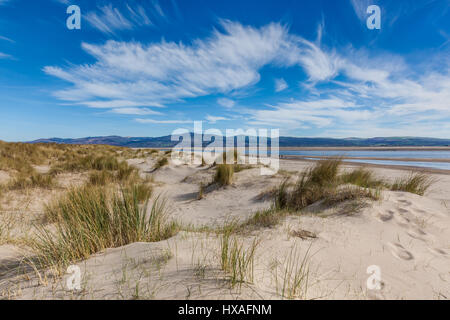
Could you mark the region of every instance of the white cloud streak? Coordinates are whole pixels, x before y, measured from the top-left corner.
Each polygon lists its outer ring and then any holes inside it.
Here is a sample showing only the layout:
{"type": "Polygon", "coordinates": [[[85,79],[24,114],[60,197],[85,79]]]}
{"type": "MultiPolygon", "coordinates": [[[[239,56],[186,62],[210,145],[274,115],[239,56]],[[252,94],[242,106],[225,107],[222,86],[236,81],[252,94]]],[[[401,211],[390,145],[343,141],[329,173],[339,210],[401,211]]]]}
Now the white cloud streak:
{"type": "Polygon", "coordinates": [[[119,114],[130,115],[162,115],[162,113],[146,108],[114,108],[116,109],[112,109],[111,112],[119,114]]]}
{"type": "Polygon", "coordinates": [[[231,120],[231,119],[224,117],[219,116],[215,116],[207,115],[205,118],[205,120],[212,124],[214,124],[218,121],[227,121],[231,120]]]}
{"type": "Polygon", "coordinates": [[[185,120],[160,120],[148,119],[137,118],[135,121],[142,124],[182,124],[193,123],[193,121],[185,120]]]}
{"type": "Polygon", "coordinates": [[[113,8],[111,4],[99,8],[100,13],[94,12],[89,12],[84,16],[87,21],[94,27],[104,33],[114,34],[115,30],[130,30],[133,28],[133,24],[126,18],[122,14],[117,8],[113,8]]]}
{"type": "MultiPolygon", "coordinates": [[[[46,73],[72,83],[74,87],[54,93],[58,98],[95,107],[95,100],[106,101],[132,101],[137,105],[148,106],[161,105],[182,99],[208,95],[214,93],[225,93],[250,86],[258,82],[260,78],[259,69],[268,64],[287,66],[303,66],[311,81],[318,81],[328,79],[335,73],[336,63],[333,58],[326,55],[315,45],[301,38],[289,34],[286,27],[273,23],[258,29],[244,26],[226,20],[222,24],[225,32],[215,31],[211,37],[205,40],[196,40],[190,47],[181,43],[165,42],[144,45],[140,43],[109,41],[102,45],[82,43],[83,49],[97,59],[97,63],[65,69],[51,66],[43,68],[46,73]]],[[[105,12],[114,25],[128,27],[126,20],[119,17],[111,7],[106,7],[105,12]]]]}
{"type": "MultiPolygon", "coordinates": [[[[110,4],[105,6],[99,7],[97,11],[90,11],[84,16],[88,23],[93,27],[106,34],[113,35],[118,31],[131,30],[137,27],[148,26],[152,26],[153,23],[148,14],[146,9],[141,5],[132,6],[126,2],[122,11],[110,4]]],[[[155,2],[154,6],[159,15],[162,10],[159,5],[155,2]]]]}
{"type": "Polygon", "coordinates": [[[10,55],[5,53],[0,52],[0,59],[12,59],[14,58],[10,55]]]}
{"type": "Polygon", "coordinates": [[[279,79],[275,79],[275,91],[278,92],[284,91],[284,90],[288,88],[288,86],[285,80],[281,78],[279,79]]]}
{"type": "Polygon", "coordinates": [[[7,41],[11,43],[15,43],[15,41],[7,37],[3,36],[0,35],[0,40],[2,40],[7,41]]]}
{"type": "Polygon", "coordinates": [[[227,98],[219,98],[217,101],[218,104],[223,107],[230,109],[234,107],[235,105],[235,101],[232,100],[227,98]]]}
{"type": "MultiPolygon", "coordinates": [[[[72,84],[66,89],[54,93],[57,97],[75,104],[96,108],[118,108],[134,110],[141,107],[161,107],[174,102],[181,102],[186,98],[192,98],[214,94],[225,94],[254,85],[260,80],[259,70],[265,66],[302,69],[307,76],[306,87],[310,94],[301,99],[275,104],[267,108],[251,110],[249,125],[270,125],[295,130],[299,128],[318,128],[326,132],[349,132],[346,128],[350,123],[355,130],[354,135],[360,135],[357,128],[369,127],[378,128],[397,126],[402,129],[417,123],[424,125],[431,117],[440,121],[450,121],[450,70],[447,60],[440,64],[444,67],[437,71],[416,72],[416,66],[410,66],[401,58],[380,53],[369,59],[367,53],[350,51],[344,52],[322,49],[319,39],[313,43],[289,32],[285,26],[274,23],[259,28],[255,28],[228,21],[222,21],[223,32],[216,30],[209,38],[195,40],[190,45],[163,41],[146,45],[135,42],[109,41],[101,45],[82,43],[83,49],[97,60],[95,64],[64,68],[48,66],[43,71],[72,84]]],[[[191,121],[140,119],[135,120],[142,123],[186,123],[191,121]]],[[[232,108],[236,102],[227,98],[219,98],[216,103],[226,108],[232,108]]],[[[275,90],[286,90],[284,79],[278,81],[275,90]]],[[[210,118],[210,122],[223,120],[210,118]]]]}

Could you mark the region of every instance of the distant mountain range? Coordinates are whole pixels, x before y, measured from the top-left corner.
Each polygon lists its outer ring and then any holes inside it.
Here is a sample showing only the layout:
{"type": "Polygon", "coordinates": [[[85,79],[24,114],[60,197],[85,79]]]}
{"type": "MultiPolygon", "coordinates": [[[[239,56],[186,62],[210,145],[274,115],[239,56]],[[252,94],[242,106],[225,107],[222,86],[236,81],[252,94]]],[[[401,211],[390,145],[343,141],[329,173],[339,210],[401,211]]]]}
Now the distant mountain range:
{"type": "MultiPolygon", "coordinates": [[[[422,146],[426,147],[443,146],[450,146],[450,139],[444,139],[417,137],[386,137],[364,138],[345,138],[341,139],[327,138],[312,138],[290,137],[279,137],[279,147],[417,147],[422,146]]],[[[71,144],[100,144],[136,148],[169,148],[178,144],[178,142],[171,141],[171,135],[159,137],[125,137],[115,136],[91,137],[72,139],[51,138],[47,139],[40,139],[28,143],[48,143],[71,144]]],[[[204,145],[209,145],[210,141],[204,143],[204,145]]],[[[205,140],[211,137],[205,136],[205,140]]],[[[248,136],[245,143],[248,144],[248,136]]],[[[194,138],[192,132],[190,137],[194,138]]],[[[267,144],[270,145],[270,138],[267,144]]]]}

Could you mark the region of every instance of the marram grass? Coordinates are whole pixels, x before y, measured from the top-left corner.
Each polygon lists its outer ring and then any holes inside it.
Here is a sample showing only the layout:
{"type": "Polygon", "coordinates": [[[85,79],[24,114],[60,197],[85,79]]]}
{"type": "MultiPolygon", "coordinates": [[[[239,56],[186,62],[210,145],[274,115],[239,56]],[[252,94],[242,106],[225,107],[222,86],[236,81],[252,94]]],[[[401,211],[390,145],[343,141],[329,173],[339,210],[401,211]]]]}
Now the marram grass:
{"type": "Polygon", "coordinates": [[[47,210],[48,219],[54,222],[53,231],[45,227],[38,227],[37,236],[31,244],[42,266],[58,268],[58,270],[74,262],[85,259],[91,255],[107,248],[118,247],[135,242],[153,242],[166,239],[174,235],[178,229],[175,223],[168,220],[166,208],[164,200],[157,198],[153,201],[149,214],[147,214],[147,202],[142,207],[139,200],[141,192],[138,187],[128,187],[119,191],[103,187],[85,186],[70,191],[56,202],[51,208],[47,210]]]}

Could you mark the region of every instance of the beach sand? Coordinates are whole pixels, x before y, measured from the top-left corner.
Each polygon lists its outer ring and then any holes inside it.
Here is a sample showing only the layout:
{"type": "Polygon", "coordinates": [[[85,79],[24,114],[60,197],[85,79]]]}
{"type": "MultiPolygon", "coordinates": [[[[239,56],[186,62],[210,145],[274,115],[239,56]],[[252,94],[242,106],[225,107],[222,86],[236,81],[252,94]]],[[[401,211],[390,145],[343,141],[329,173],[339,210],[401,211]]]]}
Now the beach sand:
{"type": "MultiPolygon", "coordinates": [[[[450,174],[431,173],[437,182],[422,196],[404,192],[382,191],[381,199],[355,212],[339,212],[338,208],[325,210],[319,214],[313,208],[302,215],[289,216],[275,227],[258,229],[238,236],[242,248],[248,248],[257,239],[252,281],[231,288],[229,278],[220,268],[220,237],[213,232],[202,232],[195,228],[220,226],[232,220],[244,220],[259,210],[270,207],[271,201],[257,196],[281,183],[286,172],[300,172],[312,164],[308,161],[280,160],[281,174],[261,177],[259,168],[244,170],[235,174],[235,182],[230,186],[210,190],[198,201],[199,184],[212,179],[214,171],[205,167],[171,164],[154,172],[155,193],[167,198],[171,216],[184,225],[191,225],[192,231],[181,231],[175,237],[156,243],[135,243],[119,248],[109,249],[77,264],[81,269],[83,291],[79,292],[68,291],[66,287],[67,275],[61,278],[29,269],[26,277],[16,271],[18,266],[29,268],[23,259],[25,252],[17,246],[9,244],[0,245],[0,292],[4,298],[19,299],[278,299],[284,298],[321,299],[450,299],[450,174]],[[366,286],[373,270],[379,270],[379,289],[366,286]],[[292,274],[308,276],[307,288],[305,280],[294,288],[292,274]],[[306,261],[308,268],[299,270],[301,261],[306,261]],[[309,236],[298,237],[301,233],[309,236]]],[[[409,173],[406,169],[369,166],[377,176],[390,181],[409,173]]],[[[129,161],[143,172],[152,167],[151,161],[129,161]]],[[[346,163],[344,170],[355,167],[346,163]]]]}

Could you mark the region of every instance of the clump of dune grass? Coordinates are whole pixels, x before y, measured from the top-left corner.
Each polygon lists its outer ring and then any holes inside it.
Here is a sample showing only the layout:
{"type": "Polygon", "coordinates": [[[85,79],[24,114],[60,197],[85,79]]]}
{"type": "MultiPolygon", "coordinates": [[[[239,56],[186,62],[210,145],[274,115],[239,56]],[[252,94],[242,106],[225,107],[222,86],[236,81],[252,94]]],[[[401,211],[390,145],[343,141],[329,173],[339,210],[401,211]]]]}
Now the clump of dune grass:
{"type": "MultiPolygon", "coordinates": [[[[228,221],[218,229],[212,229],[205,227],[204,230],[213,231],[217,234],[222,235],[231,235],[235,234],[244,235],[249,235],[252,231],[257,230],[263,228],[271,228],[279,224],[282,219],[290,214],[290,212],[286,210],[280,210],[273,207],[269,207],[271,208],[256,211],[252,216],[243,221],[236,219],[232,219],[228,221]]],[[[190,231],[194,230],[198,231],[200,229],[191,229],[190,231]]]]}
{"type": "Polygon", "coordinates": [[[335,159],[331,159],[323,160],[318,161],[315,165],[308,170],[305,176],[307,179],[307,183],[319,186],[324,187],[332,186],[336,184],[337,177],[342,161],[339,157],[335,159]]]}
{"type": "Polygon", "coordinates": [[[138,179],[137,175],[137,169],[129,165],[128,164],[128,163],[124,161],[120,163],[117,170],[116,177],[118,181],[124,182],[128,180],[134,180],[138,179]]]}
{"type": "Polygon", "coordinates": [[[216,167],[216,173],[214,178],[214,182],[215,182],[222,186],[231,185],[233,181],[234,172],[234,168],[232,165],[226,164],[221,164],[216,167]]]}
{"type": "Polygon", "coordinates": [[[112,155],[103,155],[97,156],[93,154],[89,154],[84,156],[76,157],[72,157],[68,159],[62,161],[53,166],[50,172],[53,174],[57,174],[63,172],[77,172],[93,170],[101,171],[104,170],[112,171],[119,170],[120,166],[120,163],[116,156],[112,155]]]}
{"type": "Polygon", "coordinates": [[[110,170],[105,168],[100,170],[93,170],[90,172],[88,182],[93,185],[98,185],[102,186],[111,183],[132,184],[137,183],[141,180],[139,176],[136,168],[129,166],[127,162],[124,161],[119,163],[115,170],[110,170]]]}
{"type": "Polygon", "coordinates": [[[220,248],[221,268],[229,275],[231,287],[235,287],[238,283],[240,287],[244,283],[253,283],[254,271],[254,261],[256,249],[259,243],[255,238],[248,248],[247,247],[235,237],[230,235],[230,233],[224,233],[220,239],[220,248]]]}
{"type": "Polygon", "coordinates": [[[346,201],[354,201],[365,198],[378,199],[378,192],[373,192],[357,186],[350,188],[340,188],[339,186],[344,183],[344,179],[338,175],[342,161],[339,159],[329,159],[316,162],[313,166],[304,172],[292,187],[285,179],[279,187],[274,198],[274,207],[278,209],[286,209],[295,211],[299,211],[314,203],[323,200],[324,204],[332,205],[346,201]]]}
{"type": "Polygon", "coordinates": [[[99,186],[103,186],[108,184],[115,180],[115,178],[112,172],[105,170],[98,171],[96,170],[91,172],[90,173],[88,179],[88,183],[92,185],[99,186]]]}
{"type": "Polygon", "coordinates": [[[7,143],[0,140],[0,169],[5,170],[14,170],[20,173],[25,174],[29,174],[34,172],[32,165],[40,164],[44,162],[46,157],[46,152],[36,145],[32,145],[23,143],[7,143]]]}
{"type": "Polygon", "coordinates": [[[15,224],[14,216],[12,214],[6,213],[1,213],[0,234],[0,245],[6,244],[6,243],[10,242],[11,238],[11,232],[15,224]]]}
{"type": "Polygon", "coordinates": [[[288,189],[289,179],[284,179],[280,186],[271,192],[273,194],[274,202],[273,200],[274,206],[275,208],[280,210],[285,208],[288,206],[289,196],[288,189]]]}
{"type": "Polygon", "coordinates": [[[381,187],[386,184],[384,181],[375,178],[373,172],[365,168],[361,167],[345,173],[340,176],[341,182],[345,184],[351,184],[366,188],[376,188],[381,187]]]}
{"type": "Polygon", "coordinates": [[[254,167],[251,165],[235,164],[234,165],[234,172],[236,173],[240,172],[244,170],[252,169],[254,167]]]}
{"type": "Polygon", "coordinates": [[[73,189],[50,206],[46,211],[49,220],[54,221],[52,231],[45,227],[38,227],[37,235],[32,244],[32,248],[36,253],[41,265],[47,267],[54,267],[58,270],[74,262],[85,259],[91,255],[107,248],[119,247],[134,242],[152,242],[166,239],[174,235],[177,231],[177,225],[168,220],[165,201],[157,198],[152,203],[150,214],[146,214],[147,205],[140,206],[139,201],[139,191],[135,188],[118,190],[101,187],[85,186],[80,188],[73,189]]]}
{"type": "Polygon", "coordinates": [[[157,160],[156,164],[154,166],[154,170],[160,169],[161,168],[169,164],[169,162],[167,158],[168,157],[162,157],[158,160],[157,160]]]}
{"type": "Polygon", "coordinates": [[[26,174],[20,173],[14,178],[9,182],[8,187],[11,190],[21,190],[31,188],[43,188],[48,189],[52,188],[55,184],[54,180],[52,176],[47,174],[42,174],[35,172],[30,174],[26,174]]]}
{"type": "Polygon", "coordinates": [[[89,157],[87,158],[88,162],[89,169],[98,170],[118,170],[120,165],[118,160],[116,157],[110,156],[102,156],[91,159],[89,157]]]}
{"type": "Polygon", "coordinates": [[[412,172],[406,177],[398,178],[392,185],[390,190],[397,191],[403,191],[412,193],[420,195],[424,195],[428,188],[435,182],[433,178],[429,175],[425,173],[421,172],[412,172]]]}
{"type": "Polygon", "coordinates": [[[275,274],[276,289],[277,291],[283,299],[305,299],[309,288],[310,268],[310,246],[303,256],[300,253],[300,251],[295,244],[291,249],[284,262],[281,277],[282,283],[280,289],[278,282],[278,266],[276,267],[275,274]]]}
{"type": "Polygon", "coordinates": [[[271,208],[263,210],[258,211],[249,218],[242,223],[237,230],[242,231],[244,230],[264,228],[270,228],[275,226],[279,224],[282,219],[288,215],[288,212],[284,210],[279,210],[275,208],[271,207],[271,208]]]}
{"type": "Polygon", "coordinates": [[[131,149],[101,145],[70,145],[51,143],[27,144],[29,143],[7,143],[0,140],[0,169],[5,170],[14,170],[20,173],[27,173],[29,174],[33,172],[33,165],[52,165],[56,173],[64,171],[77,170],[81,167],[85,171],[96,169],[95,166],[107,167],[111,165],[115,165],[113,160],[106,158],[117,158],[120,153],[126,153],[131,149]],[[97,161],[93,161],[96,157],[97,161]]]}
{"type": "Polygon", "coordinates": [[[199,200],[203,199],[204,195],[205,190],[204,192],[205,187],[203,183],[202,182],[199,186],[199,192],[198,190],[197,200],[199,200]]]}
{"type": "Polygon", "coordinates": [[[130,190],[131,188],[133,193],[134,192],[139,203],[143,203],[149,199],[152,196],[153,190],[152,186],[148,184],[144,183],[137,183],[139,184],[135,184],[128,187],[130,190]]]}
{"type": "Polygon", "coordinates": [[[329,190],[324,196],[323,201],[325,205],[331,206],[347,201],[355,201],[365,199],[380,200],[380,189],[371,189],[348,186],[346,187],[338,188],[333,190],[329,190]]]}

